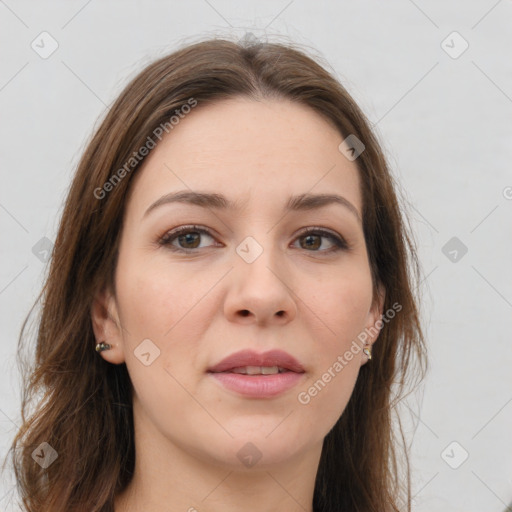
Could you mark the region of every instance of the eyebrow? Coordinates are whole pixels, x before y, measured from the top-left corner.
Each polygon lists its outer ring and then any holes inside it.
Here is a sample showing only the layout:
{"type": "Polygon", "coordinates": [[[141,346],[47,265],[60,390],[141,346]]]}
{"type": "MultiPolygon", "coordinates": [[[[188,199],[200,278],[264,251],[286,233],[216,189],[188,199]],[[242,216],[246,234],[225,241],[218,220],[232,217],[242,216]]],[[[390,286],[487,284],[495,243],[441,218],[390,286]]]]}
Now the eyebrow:
{"type": "MultiPolygon", "coordinates": [[[[210,209],[239,211],[242,205],[238,202],[233,202],[228,199],[222,194],[191,191],[185,190],[166,194],[151,204],[144,214],[145,217],[157,208],[163,205],[174,203],[184,203],[210,209]]],[[[285,212],[294,211],[304,211],[322,208],[333,204],[337,204],[346,208],[356,217],[359,222],[362,222],[359,212],[353,204],[345,198],[336,194],[314,194],[306,193],[289,197],[284,207],[285,212]]]]}

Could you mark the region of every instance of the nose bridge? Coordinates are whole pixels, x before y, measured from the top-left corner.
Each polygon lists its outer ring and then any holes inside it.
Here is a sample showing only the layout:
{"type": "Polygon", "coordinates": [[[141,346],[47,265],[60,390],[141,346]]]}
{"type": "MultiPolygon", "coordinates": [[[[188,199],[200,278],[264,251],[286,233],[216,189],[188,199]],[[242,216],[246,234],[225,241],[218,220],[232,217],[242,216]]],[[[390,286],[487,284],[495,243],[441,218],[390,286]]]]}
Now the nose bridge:
{"type": "Polygon", "coordinates": [[[236,255],[235,266],[228,298],[226,306],[231,314],[241,314],[246,317],[248,310],[259,321],[269,320],[275,316],[285,316],[289,319],[295,315],[295,307],[289,286],[284,263],[284,256],[277,246],[278,242],[272,234],[265,231],[265,227],[257,232],[253,231],[253,235],[248,236],[240,242],[236,248],[236,255]]]}
{"type": "Polygon", "coordinates": [[[236,263],[241,267],[241,277],[253,279],[262,284],[271,285],[270,281],[276,280],[276,270],[281,267],[279,250],[271,234],[266,233],[262,230],[259,234],[247,236],[236,248],[236,252],[240,261],[236,263]]]}

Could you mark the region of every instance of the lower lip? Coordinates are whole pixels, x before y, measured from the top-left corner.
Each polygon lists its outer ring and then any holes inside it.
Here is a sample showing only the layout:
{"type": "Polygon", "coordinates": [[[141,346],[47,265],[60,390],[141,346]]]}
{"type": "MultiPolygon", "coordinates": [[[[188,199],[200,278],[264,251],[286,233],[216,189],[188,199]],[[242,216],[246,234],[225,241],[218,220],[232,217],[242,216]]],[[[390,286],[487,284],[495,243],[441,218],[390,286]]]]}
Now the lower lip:
{"type": "Polygon", "coordinates": [[[295,386],[303,377],[305,373],[298,373],[290,371],[271,375],[248,375],[233,373],[209,373],[226,388],[248,397],[261,398],[273,397],[285,392],[295,386]]]}

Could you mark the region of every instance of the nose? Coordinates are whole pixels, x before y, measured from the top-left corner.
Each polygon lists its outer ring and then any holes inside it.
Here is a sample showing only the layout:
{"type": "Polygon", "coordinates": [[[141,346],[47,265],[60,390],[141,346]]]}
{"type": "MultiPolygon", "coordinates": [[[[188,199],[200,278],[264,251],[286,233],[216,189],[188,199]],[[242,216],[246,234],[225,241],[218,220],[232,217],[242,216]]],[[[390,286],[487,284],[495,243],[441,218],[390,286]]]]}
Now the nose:
{"type": "Polygon", "coordinates": [[[260,325],[285,324],[293,320],[297,313],[296,297],[291,283],[290,272],[286,270],[284,263],[273,251],[265,249],[254,261],[248,263],[235,252],[234,268],[229,275],[229,287],[224,305],[225,315],[232,322],[254,323],[260,325]]]}

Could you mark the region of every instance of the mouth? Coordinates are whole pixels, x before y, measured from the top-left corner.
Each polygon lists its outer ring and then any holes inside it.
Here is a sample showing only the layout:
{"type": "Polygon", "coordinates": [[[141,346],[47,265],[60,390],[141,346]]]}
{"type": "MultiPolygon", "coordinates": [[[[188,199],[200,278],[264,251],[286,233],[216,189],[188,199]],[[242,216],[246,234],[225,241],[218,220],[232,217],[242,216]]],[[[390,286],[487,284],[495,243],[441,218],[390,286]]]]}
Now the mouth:
{"type": "Polygon", "coordinates": [[[208,369],[207,373],[224,388],[244,397],[261,398],[270,398],[281,394],[295,386],[304,377],[305,371],[301,363],[291,355],[283,351],[275,350],[261,354],[249,350],[245,350],[229,356],[213,367],[208,369]]]}
{"type": "Polygon", "coordinates": [[[212,367],[208,368],[208,372],[217,373],[229,372],[234,373],[239,373],[251,375],[258,374],[269,374],[282,373],[288,371],[299,373],[304,373],[304,368],[300,362],[290,354],[281,350],[273,350],[262,353],[258,353],[252,350],[243,350],[228,356],[212,367]]]}
{"type": "Polygon", "coordinates": [[[244,367],[238,367],[222,372],[213,372],[216,373],[232,373],[244,375],[274,375],[280,373],[290,372],[291,370],[284,368],[276,366],[269,367],[251,366],[246,366],[244,367]]]}

